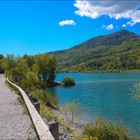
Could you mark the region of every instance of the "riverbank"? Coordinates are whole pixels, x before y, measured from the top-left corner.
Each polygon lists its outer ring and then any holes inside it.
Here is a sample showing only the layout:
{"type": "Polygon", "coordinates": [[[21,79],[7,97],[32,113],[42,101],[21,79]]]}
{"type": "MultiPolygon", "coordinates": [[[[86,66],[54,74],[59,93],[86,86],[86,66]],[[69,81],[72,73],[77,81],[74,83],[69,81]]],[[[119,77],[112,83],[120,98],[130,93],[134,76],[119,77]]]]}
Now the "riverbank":
{"type": "Polygon", "coordinates": [[[77,85],[76,86],[67,88],[59,87],[48,89],[48,92],[55,97],[58,101],[60,105],[64,106],[68,103],[72,101],[75,101],[80,104],[81,107],[84,115],[85,115],[84,118],[88,118],[90,120],[94,119],[95,116],[102,116],[102,117],[112,121],[113,122],[120,122],[120,118],[123,124],[131,131],[132,131],[137,134],[140,134],[140,124],[139,120],[140,112],[138,106],[140,106],[140,101],[133,98],[133,96],[135,93],[135,84],[140,81],[140,73],[101,73],[103,74],[97,73],[59,73],[56,77],[56,81],[61,81],[65,76],[69,76],[74,78],[77,83],[77,85]],[[125,100],[125,105],[124,103],[125,100]]]}
{"type": "Polygon", "coordinates": [[[69,71],[71,70],[67,71],[58,71],[58,73],[140,73],[140,70],[135,70],[137,69],[131,70],[112,70],[108,69],[110,70],[89,70],[75,71],[69,71]]]}
{"type": "Polygon", "coordinates": [[[86,123],[86,121],[81,120],[81,119],[75,116],[74,115],[74,119],[72,122],[72,116],[70,112],[65,112],[60,106],[58,109],[54,110],[52,110],[52,116],[54,116],[59,122],[59,128],[60,138],[65,138],[69,140],[74,139],[79,139],[80,136],[81,138],[83,131],[84,127],[86,123]]]}

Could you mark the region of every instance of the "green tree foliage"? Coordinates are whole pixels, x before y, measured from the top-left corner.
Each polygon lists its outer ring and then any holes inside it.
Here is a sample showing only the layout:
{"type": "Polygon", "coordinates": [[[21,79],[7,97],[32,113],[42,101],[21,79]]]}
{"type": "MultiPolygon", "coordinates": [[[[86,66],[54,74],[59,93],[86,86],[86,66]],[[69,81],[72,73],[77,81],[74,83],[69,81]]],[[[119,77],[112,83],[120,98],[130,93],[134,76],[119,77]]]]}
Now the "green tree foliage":
{"type": "Polygon", "coordinates": [[[35,61],[35,60],[34,56],[24,55],[22,58],[24,59],[30,68],[34,65],[35,61]]]}
{"type": "Polygon", "coordinates": [[[52,97],[45,91],[44,87],[46,88],[49,84],[54,82],[56,70],[56,65],[57,65],[55,57],[50,55],[44,54],[45,55],[41,55],[31,56],[25,55],[22,57],[15,57],[12,55],[8,55],[6,56],[8,57],[4,58],[0,55],[1,60],[2,58],[1,65],[5,72],[5,74],[9,79],[17,84],[23,88],[28,94],[31,93],[35,99],[42,103],[45,103],[46,101],[46,104],[52,107],[55,106],[56,108],[57,104],[57,101],[52,97]]]}
{"type": "Polygon", "coordinates": [[[50,84],[49,83],[54,81],[55,78],[56,66],[57,65],[56,60],[54,56],[49,56],[51,55],[43,54],[45,55],[40,55],[32,56],[24,55],[24,56],[19,58],[15,58],[13,55],[9,55],[5,58],[4,59],[2,63],[2,67],[3,67],[7,76],[10,76],[11,79],[16,82],[20,85],[21,81],[23,82],[21,83],[26,83],[27,81],[33,83],[33,85],[35,85],[39,84],[39,80],[41,83],[42,81],[46,84],[50,84]]]}
{"type": "Polygon", "coordinates": [[[75,85],[75,82],[73,78],[69,77],[64,77],[63,81],[62,82],[63,85],[66,86],[71,86],[75,85]]]}
{"type": "Polygon", "coordinates": [[[2,63],[2,68],[4,69],[6,76],[8,76],[10,79],[12,76],[13,67],[14,69],[16,65],[16,60],[13,55],[7,55],[6,59],[5,57],[2,63]]]}
{"type": "Polygon", "coordinates": [[[4,71],[2,67],[2,64],[4,57],[1,53],[0,55],[0,74],[4,73],[4,71]]]}
{"type": "Polygon", "coordinates": [[[111,72],[132,71],[140,71],[140,37],[128,31],[121,31],[108,35],[94,38],[78,45],[70,49],[61,51],[53,52],[53,53],[56,57],[58,61],[58,69],[56,69],[60,72],[111,72]]]}
{"type": "Polygon", "coordinates": [[[21,80],[25,78],[27,72],[30,70],[25,60],[23,59],[17,59],[14,69],[13,67],[11,71],[12,77],[12,79],[16,82],[17,82],[19,86],[21,82],[21,80]]]}
{"type": "Polygon", "coordinates": [[[57,65],[56,60],[54,56],[49,56],[46,54],[42,55],[35,56],[37,57],[35,59],[36,63],[34,66],[38,72],[39,76],[39,79],[42,80],[47,83],[53,82],[55,78],[55,74],[56,68],[57,65]]]}
{"type": "Polygon", "coordinates": [[[39,83],[38,75],[34,72],[32,71],[27,71],[26,76],[25,74],[25,78],[22,79],[21,82],[22,87],[26,90],[27,94],[30,90],[32,90],[33,87],[38,87],[39,83]]]}
{"type": "Polygon", "coordinates": [[[1,53],[0,55],[0,59],[4,59],[4,57],[1,53]]]}

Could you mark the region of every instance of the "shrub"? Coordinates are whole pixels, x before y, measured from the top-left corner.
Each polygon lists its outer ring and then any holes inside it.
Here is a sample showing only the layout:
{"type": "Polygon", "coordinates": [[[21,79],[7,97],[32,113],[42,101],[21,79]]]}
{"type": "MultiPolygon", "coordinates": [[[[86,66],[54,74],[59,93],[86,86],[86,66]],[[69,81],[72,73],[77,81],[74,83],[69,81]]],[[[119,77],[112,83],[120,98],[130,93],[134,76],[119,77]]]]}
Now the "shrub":
{"type": "Polygon", "coordinates": [[[47,94],[47,105],[52,108],[56,109],[58,106],[58,102],[56,98],[51,95],[47,94]]]}
{"type": "Polygon", "coordinates": [[[75,85],[75,82],[73,78],[69,77],[65,77],[62,82],[63,85],[66,86],[71,86],[75,85]]]}
{"type": "Polygon", "coordinates": [[[33,89],[32,89],[31,93],[34,99],[37,99],[35,100],[42,102],[40,103],[46,104],[47,100],[47,96],[46,92],[40,89],[35,88],[33,89]]]}
{"type": "Polygon", "coordinates": [[[57,108],[58,104],[58,103],[55,97],[54,97],[50,95],[48,95],[50,94],[45,91],[40,89],[35,88],[31,90],[33,91],[29,92],[32,94],[33,98],[40,102],[40,103],[48,106],[52,108],[57,108]]]}
{"type": "Polygon", "coordinates": [[[94,122],[90,122],[86,124],[83,132],[83,136],[86,136],[89,140],[93,139],[106,140],[133,140],[132,136],[128,133],[127,129],[124,128],[120,125],[113,125],[113,124],[102,119],[98,119],[94,122]]]}
{"type": "Polygon", "coordinates": [[[52,110],[50,108],[46,108],[46,106],[45,105],[41,105],[40,107],[41,115],[43,115],[48,121],[52,121],[54,118],[52,114],[52,110]]]}

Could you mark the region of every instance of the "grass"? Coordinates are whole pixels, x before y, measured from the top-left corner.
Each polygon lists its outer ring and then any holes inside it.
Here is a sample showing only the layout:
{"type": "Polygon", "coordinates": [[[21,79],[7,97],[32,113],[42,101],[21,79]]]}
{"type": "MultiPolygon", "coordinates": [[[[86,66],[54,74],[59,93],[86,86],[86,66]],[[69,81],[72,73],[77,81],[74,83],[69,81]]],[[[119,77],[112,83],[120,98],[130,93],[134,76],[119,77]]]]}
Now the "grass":
{"type": "Polygon", "coordinates": [[[29,140],[36,140],[31,136],[30,136],[26,139],[29,140]]]}
{"type": "Polygon", "coordinates": [[[46,106],[44,104],[40,104],[40,111],[42,116],[48,120],[46,121],[50,121],[54,119],[54,116],[52,116],[52,112],[51,108],[48,107],[46,110],[46,106]]]}

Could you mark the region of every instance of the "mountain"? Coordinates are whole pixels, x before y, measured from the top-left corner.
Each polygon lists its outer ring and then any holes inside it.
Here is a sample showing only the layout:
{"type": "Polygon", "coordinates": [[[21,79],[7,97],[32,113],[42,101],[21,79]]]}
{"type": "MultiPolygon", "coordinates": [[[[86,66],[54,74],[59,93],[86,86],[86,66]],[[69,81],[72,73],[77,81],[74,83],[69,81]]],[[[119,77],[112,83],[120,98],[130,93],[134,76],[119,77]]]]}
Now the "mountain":
{"type": "Polygon", "coordinates": [[[114,33],[108,35],[96,37],[86,41],[80,44],[69,49],[60,51],[53,52],[49,53],[52,54],[56,56],[58,63],[58,71],[63,72],[82,72],[103,71],[109,71],[109,72],[113,71],[140,70],[140,36],[136,35],[136,34],[126,30],[121,30],[114,33]]]}

